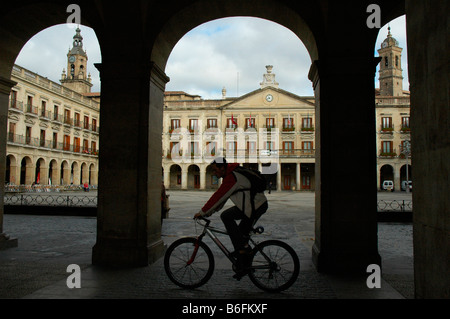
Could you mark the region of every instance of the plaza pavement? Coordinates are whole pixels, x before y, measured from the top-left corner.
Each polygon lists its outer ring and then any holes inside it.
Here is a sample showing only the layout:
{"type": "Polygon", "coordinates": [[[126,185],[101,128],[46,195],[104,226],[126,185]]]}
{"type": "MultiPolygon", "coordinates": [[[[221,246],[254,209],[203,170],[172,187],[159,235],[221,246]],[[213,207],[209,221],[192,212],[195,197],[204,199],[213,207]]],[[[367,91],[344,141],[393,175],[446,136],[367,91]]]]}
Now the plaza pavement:
{"type": "MultiPolygon", "coordinates": [[[[13,238],[18,238],[18,247],[0,251],[0,298],[51,299],[181,299],[184,306],[188,301],[228,299],[265,300],[269,303],[273,300],[310,299],[407,299],[414,298],[412,228],[411,223],[379,223],[379,252],[382,258],[382,273],[381,288],[369,289],[366,284],[367,276],[347,277],[326,275],[316,272],[311,260],[311,249],[314,242],[314,192],[273,192],[268,194],[269,210],[257,224],[264,226],[265,232],[259,236],[260,240],[279,239],[287,242],[295,249],[301,261],[301,271],[297,282],[290,288],[282,293],[272,294],[260,290],[246,277],[239,281],[233,279],[229,263],[210,239],[205,240],[213,250],[216,261],[216,267],[210,282],[195,290],[181,289],[170,282],[163,269],[163,258],[148,266],[129,269],[111,269],[91,265],[91,252],[96,240],[96,217],[17,215],[5,214],[3,231],[13,238]],[[71,263],[81,266],[81,288],[68,289],[66,281],[69,275],[67,268],[71,263]]],[[[164,220],[162,227],[162,239],[167,246],[181,236],[194,236],[200,229],[191,218],[213,193],[208,191],[169,191],[171,208],[168,219],[164,220]]],[[[379,199],[410,199],[412,194],[398,193],[379,193],[379,199]]],[[[219,214],[210,217],[216,225],[222,225],[219,214]]],[[[226,235],[222,240],[227,245],[231,245],[226,235]]],[[[96,196],[92,191],[89,196],[96,196]]],[[[230,201],[225,207],[231,206],[230,201]]]]}

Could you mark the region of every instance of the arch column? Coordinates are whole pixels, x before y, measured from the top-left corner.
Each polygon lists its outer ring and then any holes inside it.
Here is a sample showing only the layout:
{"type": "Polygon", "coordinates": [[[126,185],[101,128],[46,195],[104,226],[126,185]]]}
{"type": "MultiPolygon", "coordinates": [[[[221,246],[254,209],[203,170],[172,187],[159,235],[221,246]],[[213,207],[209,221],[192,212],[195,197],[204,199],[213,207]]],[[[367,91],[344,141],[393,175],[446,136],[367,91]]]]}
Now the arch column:
{"type": "Polygon", "coordinates": [[[376,154],[374,82],[375,70],[379,60],[362,55],[358,57],[337,56],[315,61],[311,67],[309,77],[314,86],[316,102],[316,153],[315,176],[317,180],[315,191],[316,195],[315,209],[316,213],[315,233],[316,237],[312,253],[314,263],[319,272],[334,273],[365,273],[369,264],[377,264],[381,266],[381,258],[378,253],[377,240],[377,197],[375,185],[376,181],[376,154]],[[348,154],[352,154],[357,145],[359,160],[353,163],[353,169],[359,173],[354,176],[354,184],[364,191],[353,192],[342,186],[342,181],[348,177],[343,168],[347,166],[348,154]],[[352,83],[352,99],[350,100],[341,93],[347,90],[348,83],[352,83]],[[353,143],[341,143],[348,139],[348,132],[352,132],[353,143]],[[337,106],[346,106],[344,112],[337,106]],[[348,69],[342,65],[352,65],[348,69]]]}
{"type": "Polygon", "coordinates": [[[296,190],[299,191],[301,190],[301,163],[299,162],[297,163],[296,164],[296,190]]]}
{"type": "Polygon", "coordinates": [[[203,190],[206,188],[206,174],[207,164],[202,164],[204,165],[200,165],[200,189],[203,190]]]}
{"type": "Polygon", "coordinates": [[[161,137],[164,88],[169,79],[154,63],[141,62],[147,60],[140,56],[139,43],[127,44],[129,30],[120,34],[120,40],[126,42],[120,47],[127,51],[128,60],[124,61],[122,57],[125,53],[115,47],[109,47],[103,57],[103,63],[96,66],[100,69],[102,100],[102,121],[100,135],[102,150],[99,155],[99,176],[97,241],[93,249],[92,264],[126,266],[145,266],[161,257],[165,248],[161,238],[160,205],[161,184],[153,181],[161,181],[162,153],[161,137]],[[120,122],[120,128],[116,125],[120,122]]]}
{"type": "Polygon", "coordinates": [[[181,184],[181,189],[182,189],[186,190],[188,187],[188,167],[186,164],[181,167],[182,170],[181,175],[182,173],[181,184]]]}
{"type": "Polygon", "coordinates": [[[18,240],[10,238],[7,234],[3,232],[4,201],[4,192],[3,181],[5,180],[6,160],[7,129],[8,106],[9,100],[9,95],[12,87],[17,84],[17,83],[6,78],[0,76],[0,146],[0,179],[2,182],[0,189],[0,250],[4,249],[18,246],[18,240]]]}

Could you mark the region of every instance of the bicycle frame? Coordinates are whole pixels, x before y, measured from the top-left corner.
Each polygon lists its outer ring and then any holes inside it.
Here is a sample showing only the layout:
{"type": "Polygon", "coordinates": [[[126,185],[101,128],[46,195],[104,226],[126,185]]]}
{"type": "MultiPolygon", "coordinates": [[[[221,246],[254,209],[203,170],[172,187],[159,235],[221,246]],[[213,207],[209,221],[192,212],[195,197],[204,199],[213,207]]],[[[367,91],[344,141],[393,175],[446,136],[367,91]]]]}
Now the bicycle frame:
{"type": "MultiPolygon", "coordinates": [[[[213,241],[220,249],[230,261],[233,265],[237,261],[232,257],[229,251],[223,244],[215,234],[216,233],[228,235],[227,231],[209,225],[211,221],[205,218],[199,218],[196,222],[200,225],[204,227],[202,233],[197,237],[197,241],[201,241],[205,235],[208,235],[213,241]],[[200,224],[199,219],[205,221],[205,224],[200,224]]],[[[198,248],[198,244],[197,242],[192,256],[189,262],[192,263],[195,258],[198,248]]],[[[250,237],[249,240],[252,244],[252,245],[256,247],[256,243],[250,237]]]]}

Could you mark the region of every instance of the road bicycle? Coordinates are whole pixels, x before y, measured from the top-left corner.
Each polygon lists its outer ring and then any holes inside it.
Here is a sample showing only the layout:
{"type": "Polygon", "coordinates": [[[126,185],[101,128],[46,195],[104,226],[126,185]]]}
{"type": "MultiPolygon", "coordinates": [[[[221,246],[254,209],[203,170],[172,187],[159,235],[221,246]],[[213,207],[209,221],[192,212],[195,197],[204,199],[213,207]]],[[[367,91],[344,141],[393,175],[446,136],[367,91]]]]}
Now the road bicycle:
{"type": "MultiPolygon", "coordinates": [[[[203,227],[201,234],[196,237],[181,238],[172,243],[166,251],[164,259],[164,266],[166,273],[172,282],[183,288],[192,289],[202,286],[211,278],[215,265],[214,257],[212,251],[203,240],[205,234],[209,236],[231,262],[233,271],[237,270],[237,259],[234,253],[230,253],[214,233],[228,235],[226,231],[209,225],[211,221],[203,217],[196,219],[196,223],[203,227]]],[[[249,236],[249,244],[250,248],[248,274],[251,281],[260,289],[270,292],[279,292],[287,289],[294,284],[299,274],[300,268],[299,258],[293,248],[284,242],[277,240],[268,240],[258,243],[252,239],[252,234],[261,234],[265,231],[263,227],[257,227],[252,229],[249,236]]]]}

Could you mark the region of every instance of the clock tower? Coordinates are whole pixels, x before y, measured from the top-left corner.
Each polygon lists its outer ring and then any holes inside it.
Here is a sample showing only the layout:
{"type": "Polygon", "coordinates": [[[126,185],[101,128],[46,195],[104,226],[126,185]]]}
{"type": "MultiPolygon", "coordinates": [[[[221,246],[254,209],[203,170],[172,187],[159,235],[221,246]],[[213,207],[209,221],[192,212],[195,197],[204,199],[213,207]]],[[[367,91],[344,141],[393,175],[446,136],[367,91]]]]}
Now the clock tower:
{"type": "Polygon", "coordinates": [[[385,96],[403,96],[403,79],[401,65],[401,56],[402,48],[400,48],[397,40],[393,38],[390,32],[390,27],[388,27],[388,34],[386,39],[382,42],[381,47],[378,51],[379,55],[382,59],[380,63],[379,76],[380,95],[385,96]]]}
{"type": "Polygon", "coordinates": [[[63,70],[62,76],[60,81],[63,86],[82,94],[85,93],[90,93],[92,85],[90,75],[91,74],[87,75],[87,64],[88,58],[86,53],[83,48],[83,38],[80,33],[82,31],[77,27],[75,36],[73,38],[73,48],[68,50],[67,59],[67,75],[65,70],[63,70]]]}

